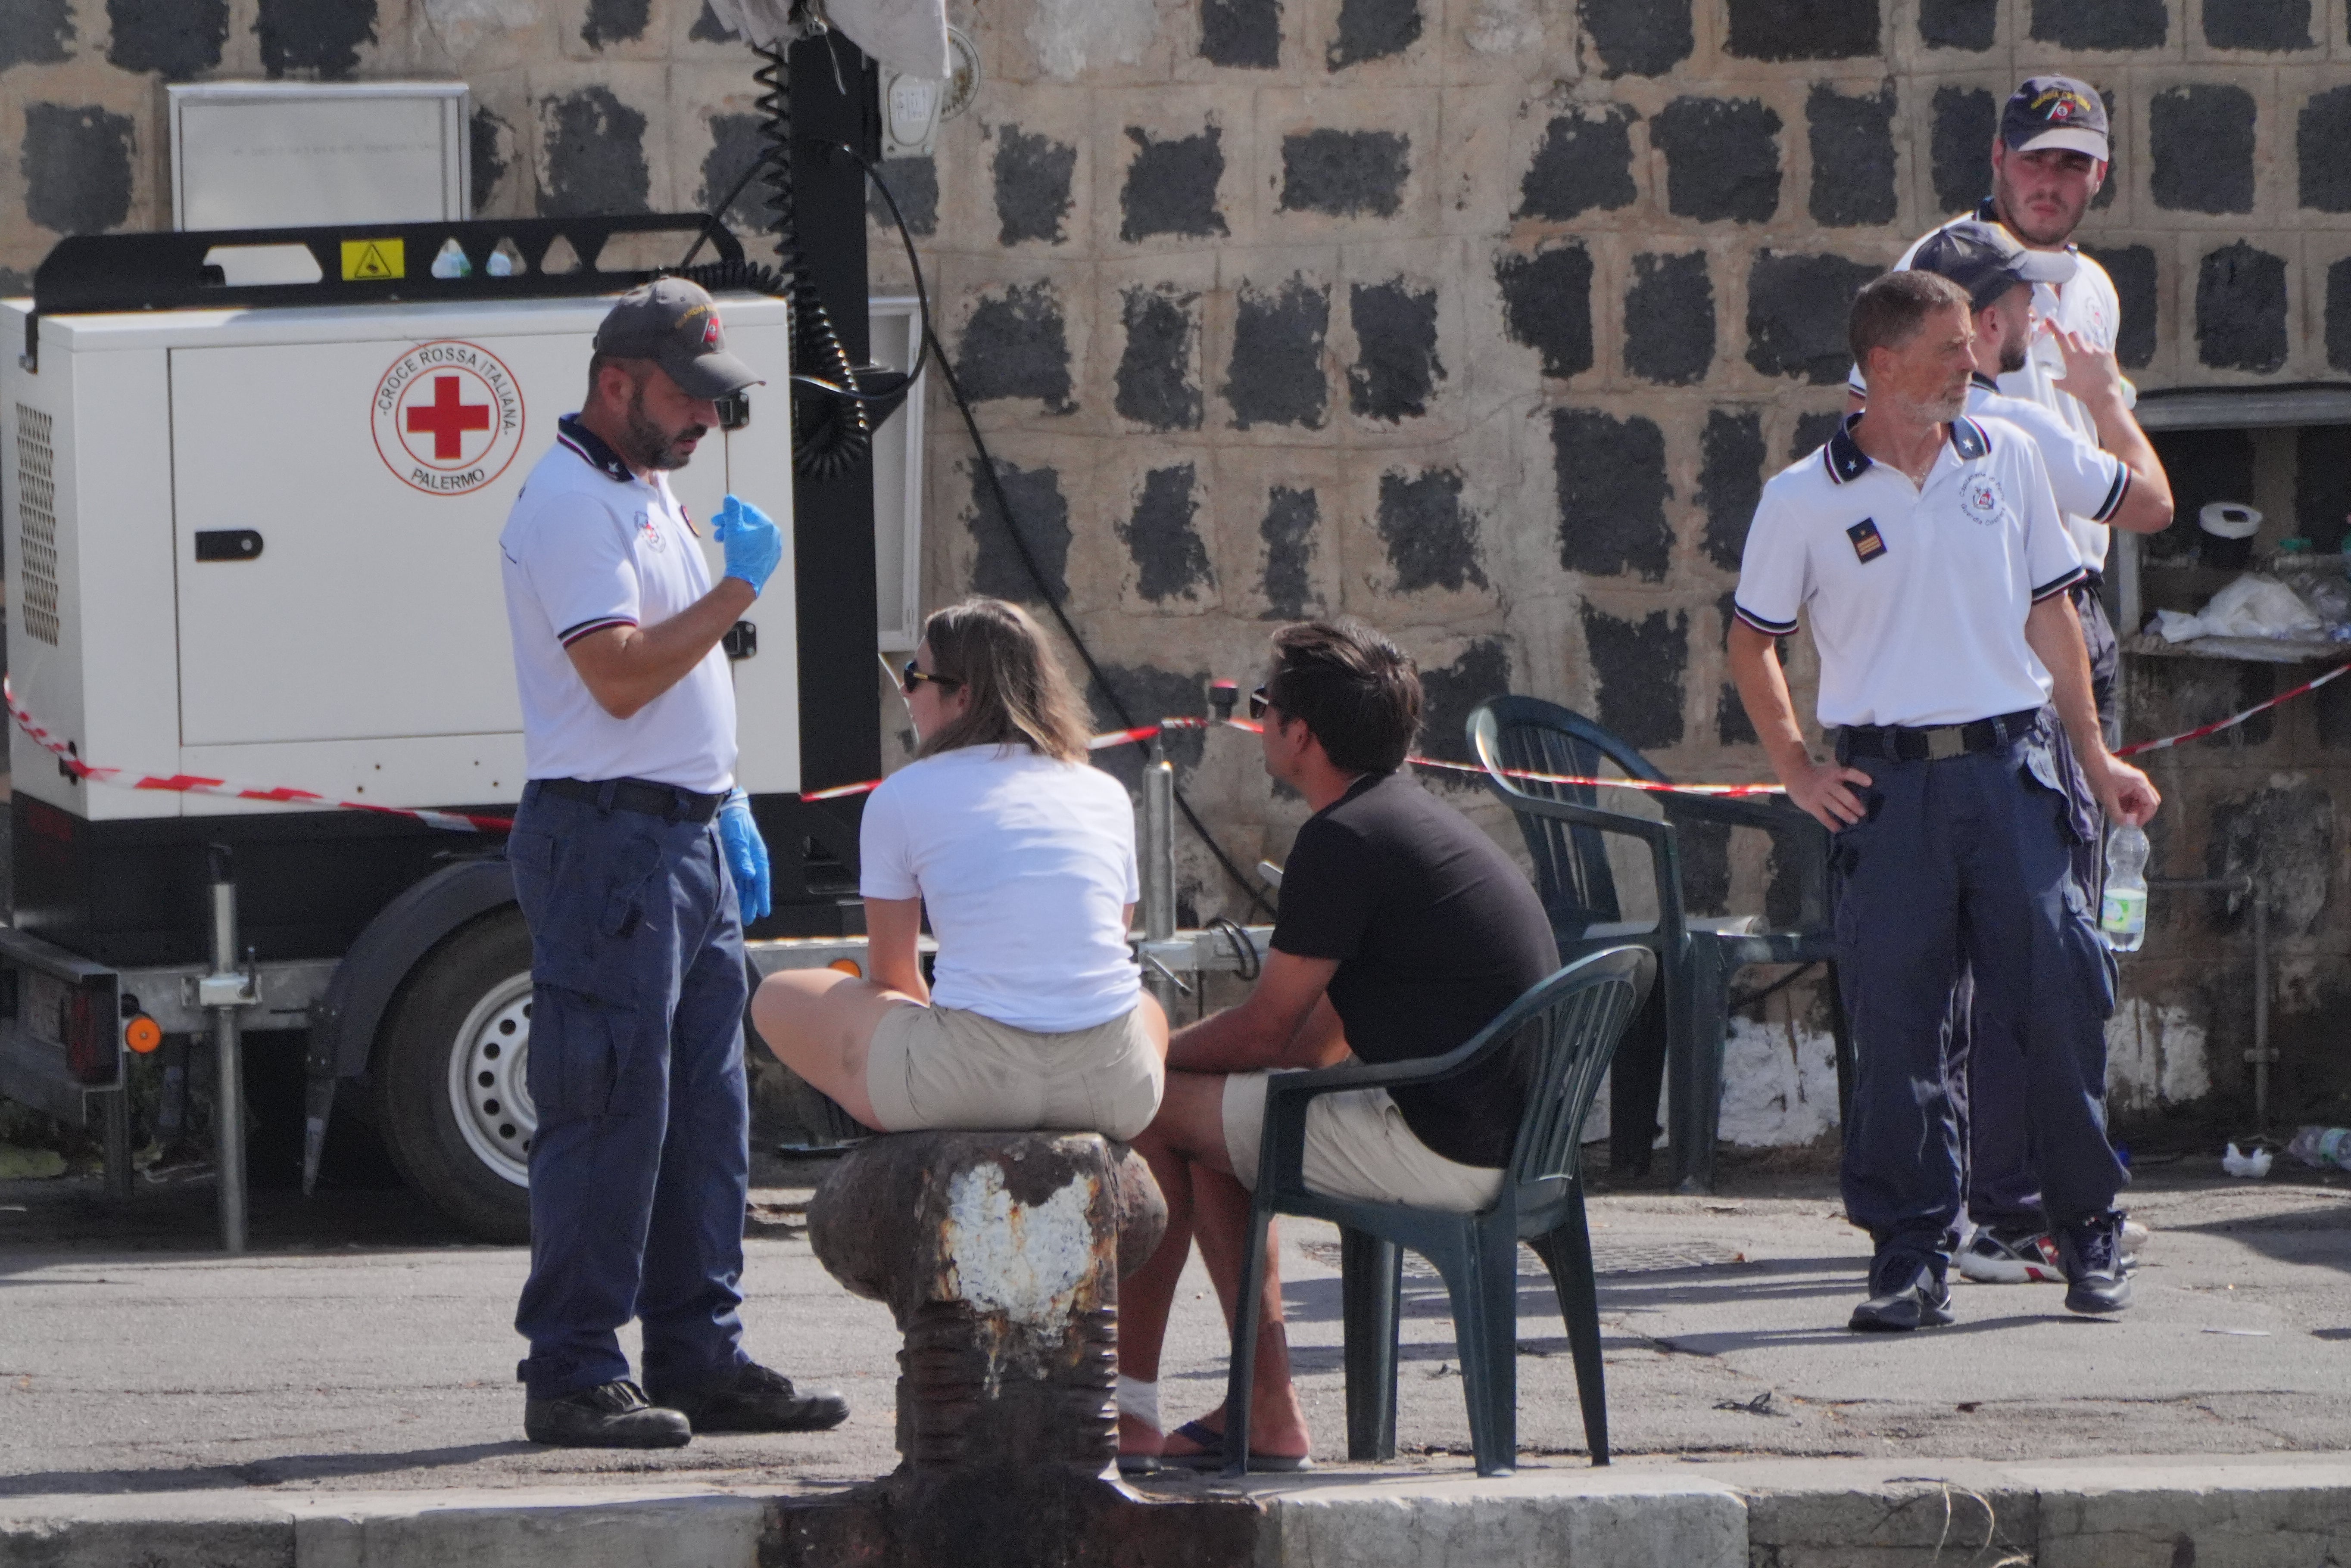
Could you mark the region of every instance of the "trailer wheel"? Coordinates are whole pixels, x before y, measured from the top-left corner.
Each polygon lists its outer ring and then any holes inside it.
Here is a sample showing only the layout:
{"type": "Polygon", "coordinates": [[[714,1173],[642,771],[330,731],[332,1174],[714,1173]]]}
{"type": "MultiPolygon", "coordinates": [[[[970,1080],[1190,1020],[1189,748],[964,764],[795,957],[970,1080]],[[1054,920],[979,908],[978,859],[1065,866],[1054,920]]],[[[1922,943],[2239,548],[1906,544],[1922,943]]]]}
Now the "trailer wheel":
{"type": "Polygon", "coordinates": [[[471,1234],[486,1241],[517,1243],[528,1241],[528,1154],[537,1123],[527,1079],[531,992],[529,936],[519,910],[510,907],[486,916],[451,935],[418,966],[388,1009],[376,1043],[373,1072],[378,1121],[403,1179],[471,1234]]]}

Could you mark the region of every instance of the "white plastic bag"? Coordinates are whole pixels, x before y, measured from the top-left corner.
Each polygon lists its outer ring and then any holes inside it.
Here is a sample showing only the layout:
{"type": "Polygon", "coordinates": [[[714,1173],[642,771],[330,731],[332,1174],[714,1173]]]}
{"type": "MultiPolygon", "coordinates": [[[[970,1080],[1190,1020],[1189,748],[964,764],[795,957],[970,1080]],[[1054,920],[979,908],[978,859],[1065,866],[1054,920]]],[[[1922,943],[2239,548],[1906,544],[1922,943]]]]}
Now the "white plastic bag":
{"type": "Polygon", "coordinates": [[[2319,617],[2280,579],[2264,574],[2247,572],[2219,591],[2200,613],[2191,617],[2158,610],[2158,631],[2168,641],[2179,642],[2204,636],[2284,639],[2323,636],[2325,627],[2319,617]]]}

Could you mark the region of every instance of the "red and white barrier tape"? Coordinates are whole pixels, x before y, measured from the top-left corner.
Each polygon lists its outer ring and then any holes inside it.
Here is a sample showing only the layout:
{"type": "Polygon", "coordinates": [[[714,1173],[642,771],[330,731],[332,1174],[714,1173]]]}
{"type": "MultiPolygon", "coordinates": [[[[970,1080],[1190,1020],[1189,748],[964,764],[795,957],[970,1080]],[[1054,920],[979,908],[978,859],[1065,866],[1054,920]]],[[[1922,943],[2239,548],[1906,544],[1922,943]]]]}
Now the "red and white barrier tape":
{"type": "Polygon", "coordinates": [[[2315,690],[2351,670],[2351,662],[2346,662],[2310,680],[2235,714],[2195,729],[2161,739],[2137,742],[2118,748],[2116,754],[2126,757],[2180,745],[2231,728],[2290,700],[2315,690]]]}

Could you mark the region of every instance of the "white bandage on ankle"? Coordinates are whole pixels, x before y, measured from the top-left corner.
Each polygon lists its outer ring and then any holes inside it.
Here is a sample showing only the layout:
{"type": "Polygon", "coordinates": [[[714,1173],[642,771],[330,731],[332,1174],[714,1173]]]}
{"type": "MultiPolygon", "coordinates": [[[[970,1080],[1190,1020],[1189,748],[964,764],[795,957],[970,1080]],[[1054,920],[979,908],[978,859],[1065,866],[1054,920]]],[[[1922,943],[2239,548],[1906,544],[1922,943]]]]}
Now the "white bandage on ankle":
{"type": "Polygon", "coordinates": [[[1116,1402],[1119,1412],[1148,1426],[1155,1431],[1161,1429],[1157,1382],[1146,1382],[1121,1374],[1117,1379],[1116,1402]]]}

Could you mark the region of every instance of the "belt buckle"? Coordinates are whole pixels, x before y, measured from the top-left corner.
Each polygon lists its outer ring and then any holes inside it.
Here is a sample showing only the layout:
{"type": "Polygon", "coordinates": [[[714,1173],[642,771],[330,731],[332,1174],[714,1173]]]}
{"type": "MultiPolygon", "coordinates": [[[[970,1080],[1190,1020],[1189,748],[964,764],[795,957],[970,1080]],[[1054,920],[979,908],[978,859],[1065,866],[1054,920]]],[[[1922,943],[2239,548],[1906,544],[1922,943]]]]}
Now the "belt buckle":
{"type": "Polygon", "coordinates": [[[1928,761],[1945,760],[1966,754],[1967,748],[1962,726],[1941,726],[1927,730],[1926,736],[1928,761]]]}

